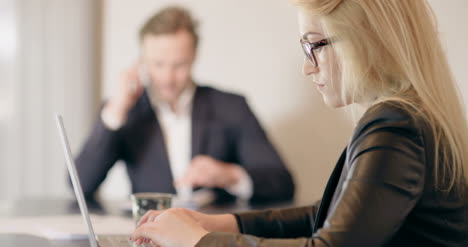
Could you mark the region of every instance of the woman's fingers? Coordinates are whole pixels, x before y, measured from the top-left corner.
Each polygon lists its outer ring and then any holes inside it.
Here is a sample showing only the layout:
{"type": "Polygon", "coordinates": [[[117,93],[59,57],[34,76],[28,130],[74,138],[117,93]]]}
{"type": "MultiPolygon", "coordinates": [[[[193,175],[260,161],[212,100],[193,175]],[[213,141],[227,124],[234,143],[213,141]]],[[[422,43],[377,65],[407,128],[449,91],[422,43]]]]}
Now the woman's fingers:
{"type": "Polygon", "coordinates": [[[148,218],[147,222],[153,222],[157,216],[156,213],[152,213],[148,218]]]}
{"type": "Polygon", "coordinates": [[[135,242],[137,245],[141,245],[144,241],[146,239],[151,239],[151,232],[153,232],[153,231],[150,227],[146,226],[141,226],[134,231],[131,236],[131,240],[135,242]]]}
{"type": "Polygon", "coordinates": [[[188,210],[176,208],[173,208],[165,211],[156,211],[146,214],[144,219],[145,223],[138,227],[132,234],[131,239],[133,241],[139,246],[143,243],[147,243],[150,238],[152,243],[153,244],[165,246],[169,244],[172,246],[194,246],[202,237],[208,233],[197,221],[195,217],[188,210]],[[151,221],[153,217],[155,217],[153,221],[151,221]]]}
{"type": "Polygon", "coordinates": [[[137,228],[144,224],[144,223],[149,222],[155,221],[153,220],[164,211],[160,210],[151,210],[146,213],[146,214],[141,217],[137,224],[137,228]]]}
{"type": "Polygon", "coordinates": [[[151,215],[152,214],[152,210],[151,210],[147,212],[139,219],[139,221],[137,223],[137,228],[141,226],[142,224],[146,223],[148,219],[151,215]]]}

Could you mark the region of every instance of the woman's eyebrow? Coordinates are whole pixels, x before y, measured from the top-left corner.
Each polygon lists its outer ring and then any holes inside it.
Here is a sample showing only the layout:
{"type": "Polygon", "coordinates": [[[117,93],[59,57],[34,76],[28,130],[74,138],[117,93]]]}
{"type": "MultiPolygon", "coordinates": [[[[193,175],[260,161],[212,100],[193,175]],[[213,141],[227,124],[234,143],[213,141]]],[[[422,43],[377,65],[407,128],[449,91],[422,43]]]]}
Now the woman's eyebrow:
{"type": "Polygon", "coordinates": [[[304,33],[302,37],[303,40],[307,40],[309,35],[321,35],[321,33],[309,31],[309,32],[304,33]]]}

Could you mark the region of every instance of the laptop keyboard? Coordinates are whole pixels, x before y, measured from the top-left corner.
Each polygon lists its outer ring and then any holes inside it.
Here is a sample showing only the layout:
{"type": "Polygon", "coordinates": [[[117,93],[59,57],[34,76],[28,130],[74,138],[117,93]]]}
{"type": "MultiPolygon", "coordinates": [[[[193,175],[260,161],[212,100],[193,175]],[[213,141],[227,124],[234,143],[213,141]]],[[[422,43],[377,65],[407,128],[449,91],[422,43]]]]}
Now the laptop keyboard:
{"type": "Polygon", "coordinates": [[[102,247],[145,247],[145,245],[142,245],[138,246],[131,241],[129,239],[130,236],[120,235],[107,235],[101,236],[101,235],[98,237],[99,241],[99,246],[102,247]]]}

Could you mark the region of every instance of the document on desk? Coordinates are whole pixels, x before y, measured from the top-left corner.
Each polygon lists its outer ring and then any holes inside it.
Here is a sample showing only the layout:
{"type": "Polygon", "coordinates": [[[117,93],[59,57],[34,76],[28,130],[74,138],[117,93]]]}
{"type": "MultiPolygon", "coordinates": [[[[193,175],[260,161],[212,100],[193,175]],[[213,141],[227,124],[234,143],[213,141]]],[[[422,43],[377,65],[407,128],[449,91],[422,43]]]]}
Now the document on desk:
{"type": "MultiPolygon", "coordinates": [[[[81,215],[66,215],[62,216],[50,216],[28,217],[6,218],[0,219],[0,234],[3,233],[27,234],[55,240],[64,239],[83,239],[88,237],[88,231],[81,215]]],[[[90,215],[94,230],[97,235],[130,235],[133,231],[135,227],[135,223],[131,218],[127,218],[115,216],[110,216],[90,215]]]]}

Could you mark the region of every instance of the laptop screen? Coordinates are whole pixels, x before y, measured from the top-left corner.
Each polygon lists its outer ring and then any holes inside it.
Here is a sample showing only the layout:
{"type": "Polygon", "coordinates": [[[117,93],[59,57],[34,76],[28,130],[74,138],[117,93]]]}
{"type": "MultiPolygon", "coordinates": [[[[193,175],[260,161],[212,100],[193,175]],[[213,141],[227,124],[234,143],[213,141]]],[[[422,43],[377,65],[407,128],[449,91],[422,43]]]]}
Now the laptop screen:
{"type": "Polygon", "coordinates": [[[84,197],[79,179],[69,144],[64,125],[63,120],[61,115],[56,115],[56,121],[61,141],[63,149],[65,156],[67,168],[71,179],[74,190],[79,206],[81,213],[86,224],[88,228],[89,235],[88,235],[91,247],[98,247],[97,240],[96,236],[92,227],[91,221],[89,216],[88,209],[84,197]]]}

